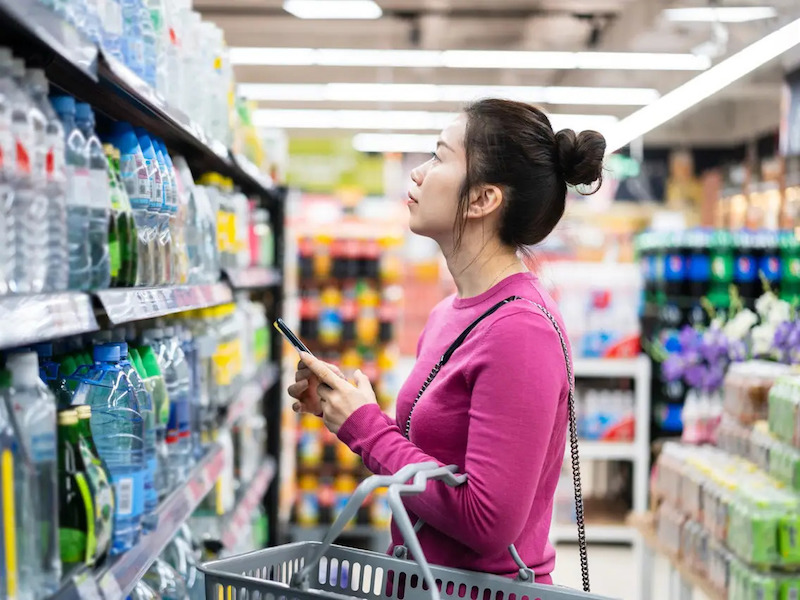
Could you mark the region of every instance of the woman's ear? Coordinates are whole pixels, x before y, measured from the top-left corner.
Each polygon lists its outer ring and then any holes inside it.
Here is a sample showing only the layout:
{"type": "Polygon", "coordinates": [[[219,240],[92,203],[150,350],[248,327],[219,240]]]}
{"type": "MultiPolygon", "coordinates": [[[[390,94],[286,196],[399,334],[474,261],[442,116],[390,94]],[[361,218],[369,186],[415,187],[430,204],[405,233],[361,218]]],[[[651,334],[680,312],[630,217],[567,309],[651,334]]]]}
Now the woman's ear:
{"type": "Polygon", "coordinates": [[[476,189],[471,196],[470,202],[467,211],[466,218],[481,218],[493,213],[502,205],[503,199],[503,191],[500,187],[492,185],[485,185],[476,189]]]}

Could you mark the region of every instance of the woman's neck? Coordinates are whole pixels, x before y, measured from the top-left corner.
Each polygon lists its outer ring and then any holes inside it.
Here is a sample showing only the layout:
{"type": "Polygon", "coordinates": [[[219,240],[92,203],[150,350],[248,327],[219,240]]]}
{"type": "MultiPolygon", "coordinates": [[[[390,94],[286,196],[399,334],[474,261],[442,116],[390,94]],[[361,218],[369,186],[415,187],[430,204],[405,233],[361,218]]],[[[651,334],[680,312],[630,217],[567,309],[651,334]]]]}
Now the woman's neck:
{"type": "Polygon", "coordinates": [[[468,298],[480,295],[510,275],[528,271],[517,255],[516,251],[501,244],[497,241],[491,242],[477,248],[465,239],[458,250],[445,254],[448,268],[455,282],[459,298],[468,298]]]}

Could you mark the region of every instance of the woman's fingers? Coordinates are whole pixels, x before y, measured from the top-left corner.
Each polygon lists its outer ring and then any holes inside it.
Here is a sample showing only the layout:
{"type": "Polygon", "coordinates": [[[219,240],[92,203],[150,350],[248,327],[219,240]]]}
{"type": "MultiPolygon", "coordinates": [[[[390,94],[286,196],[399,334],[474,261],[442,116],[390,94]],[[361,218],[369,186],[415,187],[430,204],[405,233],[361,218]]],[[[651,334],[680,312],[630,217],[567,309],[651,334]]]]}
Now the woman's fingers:
{"type": "Polygon", "coordinates": [[[308,380],[312,376],[312,372],[307,368],[303,368],[297,370],[295,374],[295,381],[308,380]]]}
{"type": "Polygon", "coordinates": [[[338,375],[325,363],[307,353],[300,353],[303,361],[313,374],[319,378],[320,382],[326,384],[329,388],[336,389],[342,380],[342,378],[338,375]]]}
{"type": "Polygon", "coordinates": [[[303,395],[309,388],[309,383],[308,379],[304,379],[297,382],[293,384],[288,387],[288,392],[290,396],[296,399],[301,400],[303,395]]]}

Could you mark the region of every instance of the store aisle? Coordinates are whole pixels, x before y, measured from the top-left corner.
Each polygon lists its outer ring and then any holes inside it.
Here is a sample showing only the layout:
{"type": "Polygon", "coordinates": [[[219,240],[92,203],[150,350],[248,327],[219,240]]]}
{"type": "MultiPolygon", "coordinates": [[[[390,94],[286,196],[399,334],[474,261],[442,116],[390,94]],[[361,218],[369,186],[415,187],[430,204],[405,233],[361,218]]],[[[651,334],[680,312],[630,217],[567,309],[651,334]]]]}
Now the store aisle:
{"type": "MultiPolygon", "coordinates": [[[[595,545],[589,547],[589,566],[593,593],[623,600],[669,600],[669,563],[661,556],[656,556],[655,565],[654,597],[647,599],[637,598],[639,583],[639,574],[635,572],[636,566],[632,548],[628,546],[595,545]]],[[[554,583],[580,589],[581,584],[578,548],[576,544],[562,544],[557,546],[557,555],[556,566],[553,576],[554,583]]],[[[706,596],[696,589],[692,600],[709,600],[706,596]]]]}

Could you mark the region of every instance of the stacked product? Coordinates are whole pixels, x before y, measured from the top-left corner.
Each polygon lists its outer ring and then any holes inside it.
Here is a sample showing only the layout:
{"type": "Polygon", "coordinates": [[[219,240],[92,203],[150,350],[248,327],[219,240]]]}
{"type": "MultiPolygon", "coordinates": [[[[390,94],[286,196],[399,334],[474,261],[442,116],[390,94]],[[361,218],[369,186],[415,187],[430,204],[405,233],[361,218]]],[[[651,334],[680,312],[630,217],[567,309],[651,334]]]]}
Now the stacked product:
{"type": "MultiPolygon", "coordinates": [[[[648,341],[676,337],[679,330],[686,325],[707,325],[710,319],[709,313],[703,305],[703,299],[716,310],[725,311],[731,307],[731,286],[735,287],[745,306],[753,307],[767,284],[782,299],[790,303],[800,300],[800,241],[792,230],[756,230],[694,229],[681,232],[646,232],[637,238],[637,249],[644,280],[644,304],[642,316],[642,339],[648,341]]],[[[657,368],[653,370],[658,373],[653,379],[653,399],[665,415],[677,415],[684,401],[687,389],[681,381],[667,379],[657,368]]],[[[680,430],[680,420],[667,417],[658,426],[664,431],[680,430]]]]}
{"type": "Polygon", "coordinates": [[[798,447],[800,380],[785,366],[753,361],[731,370],[726,378],[723,422],[718,433],[719,448],[667,444],[659,458],[653,493],[661,502],[658,512],[659,538],[688,566],[709,578],[719,591],[736,600],[753,598],[774,599],[791,598],[800,591],[800,546],[796,534],[800,521],[800,451],[798,447]]]}
{"type": "MultiPolygon", "coordinates": [[[[394,238],[380,237],[366,229],[351,233],[347,232],[336,238],[327,233],[304,237],[299,241],[300,336],[313,352],[324,360],[338,365],[350,380],[359,369],[370,379],[383,410],[391,410],[397,390],[395,337],[398,312],[399,289],[396,284],[402,274],[394,238]]],[[[298,438],[298,498],[296,508],[296,522],[304,527],[331,522],[366,473],[359,459],[327,432],[318,419],[306,416],[300,419],[298,438]]],[[[374,506],[365,508],[357,519],[361,522],[384,528],[387,523],[385,498],[376,496],[374,506]]]]}
{"type": "Polygon", "coordinates": [[[168,320],[65,339],[5,353],[5,369],[0,370],[0,429],[12,479],[4,481],[13,504],[3,507],[17,526],[4,530],[4,548],[14,548],[19,564],[15,578],[4,571],[4,585],[18,581],[21,597],[43,598],[58,589],[62,576],[83,565],[94,565],[131,549],[140,539],[158,527],[156,510],[160,501],[185,482],[193,465],[203,456],[212,440],[226,447],[229,460],[218,485],[220,498],[234,495],[234,468],[240,469],[242,479],[248,481],[263,457],[265,423],[262,416],[245,415],[233,433],[217,426],[228,406],[245,382],[268,357],[269,337],[263,306],[241,299],[239,303],[179,314],[168,320]]]}

